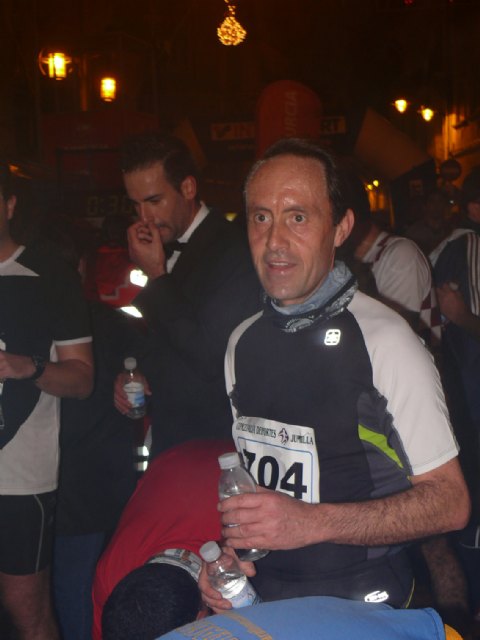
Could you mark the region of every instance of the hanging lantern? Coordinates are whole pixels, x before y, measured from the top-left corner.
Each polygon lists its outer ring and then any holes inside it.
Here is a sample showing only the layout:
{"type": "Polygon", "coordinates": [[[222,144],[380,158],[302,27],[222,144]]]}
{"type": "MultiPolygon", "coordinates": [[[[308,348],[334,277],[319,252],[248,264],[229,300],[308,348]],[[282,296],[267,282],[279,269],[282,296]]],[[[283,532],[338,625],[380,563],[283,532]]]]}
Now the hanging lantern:
{"type": "Polygon", "coordinates": [[[62,80],[66,78],[68,71],[68,65],[72,63],[72,59],[62,52],[50,52],[45,55],[42,51],[39,56],[39,64],[42,74],[56,80],[62,80]]]}
{"type": "Polygon", "coordinates": [[[102,77],[100,85],[100,98],[106,102],[111,102],[115,100],[116,96],[116,79],[112,77],[102,77]]]}
{"type": "Polygon", "coordinates": [[[217,29],[217,36],[222,44],[228,46],[235,46],[243,42],[247,34],[246,30],[242,26],[236,19],[235,15],[236,7],[233,3],[231,5],[229,0],[225,0],[228,8],[228,12],[222,23],[217,29]]]}

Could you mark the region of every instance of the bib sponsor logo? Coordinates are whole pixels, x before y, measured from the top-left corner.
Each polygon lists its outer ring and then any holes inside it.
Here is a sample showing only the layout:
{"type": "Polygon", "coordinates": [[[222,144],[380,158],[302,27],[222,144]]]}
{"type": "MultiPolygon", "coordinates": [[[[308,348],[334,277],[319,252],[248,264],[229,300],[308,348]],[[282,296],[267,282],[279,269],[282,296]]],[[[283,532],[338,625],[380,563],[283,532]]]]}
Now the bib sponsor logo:
{"type": "MultiPolygon", "coordinates": [[[[314,445],[314,440],[312,436],[308,434],[297,434],[293,433],[290,436],[286,428],[283,427],[278,433],[278,436],[282,445],[286,445],[288,442],[307,445],[314,445]]],[[[256,434],[265,434],[257,428],[256,434]]]]}
{"type": "Polygon", "coordinates": [[[324,342],[325,346],[335,346],[339,344],[340,343],[341,335],[341,331],[338,329],[330,329],[326,331],[324,342]]]}
{"type": "MultiPolygon", "coordinates": [[[[251,434],[259,435],[267,438],[274,439],[277,437],[277,433],[276,429],[254,424],[249,423],[238,420],[236,423],[236,430],[239,431],[247,432],[251,434]]],[[[288,442],[288,433],[286,436],[288,442]]]]}
{"type": "Polygon", "coordinates": [[[312,445],[315,443],[314,442],[313,438],[309,435],[297,435],[293,434],[291,438],[291,442],[294,443],[298,443],[303,444],[312,445]]]}

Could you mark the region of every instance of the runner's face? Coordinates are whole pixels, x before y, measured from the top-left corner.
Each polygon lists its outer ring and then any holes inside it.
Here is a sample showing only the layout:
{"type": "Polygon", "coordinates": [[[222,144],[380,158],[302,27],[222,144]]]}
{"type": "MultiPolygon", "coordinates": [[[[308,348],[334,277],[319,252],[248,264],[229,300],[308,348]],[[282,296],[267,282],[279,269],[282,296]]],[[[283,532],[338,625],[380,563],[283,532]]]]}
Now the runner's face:
{"type": "Polygon", "coordinates": [[[139,217],[144,222],[149,222],[155,224],[159,230],[164,245],[182,236],[189,226],[195,216],[195,205],[196,185],[193,177],[187,177],[182,183],[180,193],[172,186],[165,175],[163,165],[159,162],[149,167],[136,170],[124,174],[124,182],[128,196],[132,202],[139,217]]]}
{"type": "Polygon", "coordinates": [[[246,202],[249,240],[254,264],[265,291],[281,305],[286,306],[303,302],[320,286],[333,266],[335,247],[339,246],[348,234],[345,225],[345,218],[339,225],[334,226],[323,164],[312,158],[302,158],[291,155],[274,157],[260,167],[247,186],[246,202]]]}

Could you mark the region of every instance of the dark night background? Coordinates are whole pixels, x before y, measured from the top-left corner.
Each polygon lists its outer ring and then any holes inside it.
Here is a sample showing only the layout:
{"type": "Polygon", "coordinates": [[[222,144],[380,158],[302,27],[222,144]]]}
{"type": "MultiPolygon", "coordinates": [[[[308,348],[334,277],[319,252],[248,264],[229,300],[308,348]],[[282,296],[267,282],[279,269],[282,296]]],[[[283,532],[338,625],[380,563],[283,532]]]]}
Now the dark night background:
{"type": "Polygon", "coordinates": [[[237,183],[230,176],[239,174],[254,157],[254,139],[229,148],[212,143],[212,124],[237,122],[254,123],[259,94],[271,82],[288,79],[303,83],[319,95],[323,115],[348,114],[370,106],[432,156],[438,165],[450,155],[457,156],[466,167],[478,161],[479,63],[480,0],[237,0],[237,18],[248,32],[245,42],[235,47],[225,47],[217,40],[216,31],[226,12],[225,0],[51,0],[45,4],[36,0],[2,0],[0,11],[2,34],[0,41],[0,157],[50,168],[63,186],[77,186],[93,192],[119,188],[117,184],[96,185],[93,168],[83,186],[78,163],[113,164],[107,150],[132,128],[157,126],[168,131],[188,128],[210,181],[227,190],[237,183]],[[96,139],[93,130],[78,146],[97,148],[95,160],[65,158],[58,149],[76,146],[71,142],[59,143],[59,130],[88,129],[84,114],[97,114],[99,130],[106,120],[115,132],[108,141],[96,139]],[[52,49],[65,51],[73,58],[72,71],[65,81],[55,81],[40,75],[38,53],[52,49]],[[118,97],[114,103],[104,104],[98,96],[98,81],[105,72],[118,78],[118,97]],[[395,112],[391,102],[401,92],[413,102],[411,111],[401,116],[395,112]],[[425,124],[415,110],[427,101],[437,111],[433,121],[425,124]],[[445,124],[448,115],[462,126],[448,134],[445,124]],[[105,149],[100,161],[99,146],[105,149]]]}

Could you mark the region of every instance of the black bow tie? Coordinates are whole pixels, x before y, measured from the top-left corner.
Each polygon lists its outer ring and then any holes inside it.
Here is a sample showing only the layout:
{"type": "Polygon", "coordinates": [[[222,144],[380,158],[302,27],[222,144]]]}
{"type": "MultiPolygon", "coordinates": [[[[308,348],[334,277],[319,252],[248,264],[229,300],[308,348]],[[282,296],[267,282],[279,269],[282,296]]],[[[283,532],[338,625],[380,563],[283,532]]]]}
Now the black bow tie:
{"type": "Polygon", "coordinates": [[[178,241],[174,241],[164,246],[164,252],[167,259],[167,260],[173,255],[174,251],[176,251],[181,252],[185,247],[187,243],[182,243],[178,241]]]}

